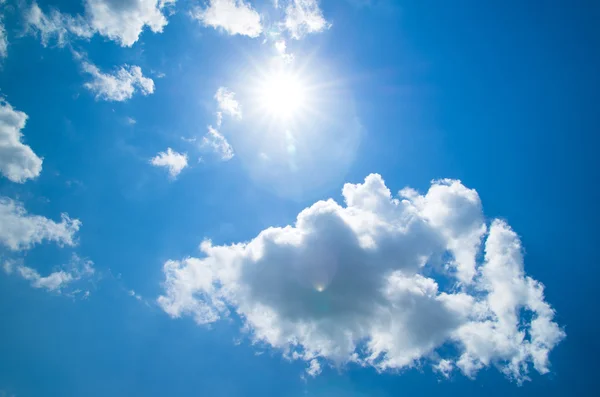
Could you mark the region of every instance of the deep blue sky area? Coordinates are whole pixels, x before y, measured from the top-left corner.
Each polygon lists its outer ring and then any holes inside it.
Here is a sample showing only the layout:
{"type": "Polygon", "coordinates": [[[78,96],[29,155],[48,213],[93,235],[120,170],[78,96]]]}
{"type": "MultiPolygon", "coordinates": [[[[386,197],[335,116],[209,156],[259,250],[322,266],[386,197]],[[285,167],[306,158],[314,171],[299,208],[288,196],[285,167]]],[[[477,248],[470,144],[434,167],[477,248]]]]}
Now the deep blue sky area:
{"type": "MultiPolygon", "coordinates": [[[[600,321],[596,304],[600,257],[598,253],[600,110],[600,3],[596,1],[463,1],[321,0],[317,5],[331,26],[296,39],[280,30],[299,70],[319,88],[315,90],[331,123],[307,120],[306,135],[295,138],[290,168],[257,166],[271,126],[252,124],[250,82],[268,77],[267,62],[277,54],[267,28],[255,38],[204,25],[190,17],[190,10],[206,2],[179,0],[163,12],[168,21],[161,34],[145,29],[130,48],[98,32],[88,40],[69,33],[61,45],[52,36],[45,47],[39,35],[27,30],[24,16],[31,3],[7,0],[1,7],[9,47],[0,70],[0,95],[15,109],[28,115],[22,138],[44,162],[41,174],[22,184],[0,176],[0,195],[22,203],[27,212],[58,220],[62,212],[82,221],[75,246],[42,241],[28,249],[14,250],[0,243],[0,262],[15,261],[47,275],[69,261],[73,253],[94,262],[95,274],[79,288],[90,292],[86,299],[65,289],[48,291],[13,273],[0,272],[0,397],[75,396],[338,396],[350,397],[433,396],[587,396],[597,395],[600,321]],[[247,337],[237,314],[199,326],[190,315],[172,319],[155,300],[165,293],[163,263],[201,255],[197,247],[205,238],[217,245],[249,241],[264,229],[293,224],[299,212],[321,199],[333,198],[341,205],[343,183],[361,183],[371,172],[380,174],[393,195],[407,185],[425,194],[433,179],[451,178],[478,192],[488,225],[494,217],[506,220],[522,240],[525,273],[545,286],[545,300],[557,311],[554,320],[567,335],[550,353],[550,373],[540,374],[530,367],[529,380],[520,385],[491,364],[470,378],[455,370],[448,379],[433,371],[427,357],[410,367],[383,371],[353,363],[337,366],[322,361],[319,376],[306,376],[306,361],[286,359],[279,349],[247,337]],[[78,55],[108,74],[122,65],[136,65],[155,83],[152,95],[137,91],[127,100],[103,100],[83,85],[91,79],[78,55]],[[209,125],[219,128],[236,153],[226,162],[200,144],[209,125]],[[215,93],[222,85],[235,92],[244,112],[240,120],[224,113],[218,126],[215,93]],[[173,179],[165,167],[153,167],[149,160],[168,147],[187,156],[187,167],[173,179]]],[[[37,1],[47,14],[53,8],[68,15],[86,15],[83,1],[37,1]]],[[[247,1],[269,22],[283,17],[284,9],[274,10],[271,1],[247,1]]]]}

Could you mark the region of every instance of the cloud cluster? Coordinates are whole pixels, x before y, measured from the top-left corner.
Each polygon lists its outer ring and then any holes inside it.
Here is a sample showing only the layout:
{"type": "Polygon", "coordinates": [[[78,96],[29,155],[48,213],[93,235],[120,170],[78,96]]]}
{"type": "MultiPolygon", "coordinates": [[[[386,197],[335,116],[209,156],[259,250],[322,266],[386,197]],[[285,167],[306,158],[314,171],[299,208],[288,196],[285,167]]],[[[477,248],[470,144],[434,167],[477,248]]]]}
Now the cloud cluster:
{"type": "Polygon", "coordinates": [[[158,298],[158,304],[172,317],[191,316],[201,325],[236,314],[242,320],[244,329],[253,340],[281,350],[287,358],[306,360],[308,375],[316,375],[324,363],[342,364],[350,362],[372,366],[380,370],[395,370],[428,363],[446,377],[456,369],[471,377],[484,367],[492,365],[519,382],[525,380],[531,364],[541,374],[549,371],[549,353],[566,334],[553,320],[554,311],[544,299],[543,285],[525,274],[520,239],[505,221],[495,220],[486,226],[478,193],[455,180],[434,181],[426,195],[405,188],[394,198],[379,175],[371,174],[360,184],[346,184],[343,189],[345,207],[331,200],[317,202],[300,212],[294,225],[265,229],[249,242],[217,246],[206,240],[201,244],[202,257],[167,261],[164,265],[164,294],[158,298]],[[444,345],[453,349],[437,349],[444,345]]]}
{"type": "Polygon", "coordinates": [[[19,183],[23,183],[27,180],[36,178],[41,173],[42,167],[42,159],[37,156],[30,147],[22,142],[23,135],[21,131],[25,126],[28,116],[23,112],[16,110],[8,103],[0,98],[0,173],[13,182],[19,183]]]}
{"type": "Polygon", "coordinates": [[[83,85],[94,94],[96,99],[110,101],[124,101],[130,99],[137,90],[144,95],[148,95],[154,93],[154,81],[150,78],[143,76],[141,67],[133,65],[124,65],[119,68],[113,73],[103,73],[96,65],[84,60],[82,64],[83,71],[91,75],[92,80],[83,85]]]}
{"type": "Polygon", "coordinates": [[[174,151],[168,147],[166,152],[159,152],[155,157],[150,160],[150,163],[155,166],[164,167],[168,168],[170,177],[174,179],[179,175],[184,168],[188,166],[188,158],[186,153],[179,153],[174,151]]]}
{"type": "MultiPolygon", "coordinates": [[[[260,14],[248,3],[243,0],[210,0],[205,8],[196,8],[190,15],[205,26],[223,30],[231,35],[244,35],[254,38],[272,29],[264,25],[260,14]]],[[[281,5],[284,10],[284,16],[282,21],[277,23],[272,27],[280,32],[287,31],[293,39],[300,39],[310,33],[320,32],[329,28],[331,24],[324,17],[317,0],[288,0],[285,5],[281,5]]],[[[275,2],[275,8],[279,8],[280,4],[275,2]]]]}
{"type": "Polygon", "coordinates": [[[260,15],[247,3],[242,0],[210,0],[206,8],[196,8],[191,14],[193,18],[198,20],[205,26],[211,27],[217,29],[222,29],[231,35],[243,35],[251,37],[257,37],[262,33],[263,29],[260,15]]]}
{"type": "Polygon", "coordinates": [[[153,32],[158,33],[162,31],[167,22],[164,12],[167,6],[174,4],[176,0],[84,0],[85,11],[84,15],[71,16],[54,9],[45,14],[35,2],[31,6],[25,15],[26,28],[30,33],[39,34],[43,44],[47,45],[50,39],[55,39],[59,46],[64,45],[70,37],[89,38],[97,33],[117,42],[123,47],[130,47],[138,40],[141,33],[147,27],[153,32]]]}
{"type": "Polygon", "coordinates": [[[5,197],[0,197],[0,244],[13,251],[27,250],[43,241],[51,241],[56,243],[61,246],[65,245],[72,246],[76,245],[75,235],[79,230],[81,223],[78,219],[72,219],[66,214],[61,214],[61,221],[57,222],[42,216],[28,214],[21,203],[5,197]]]}
{"type": "Polygon", "coordinates": [[[69,264],[63,267],[63,269],[55,271],[46,276],[42,276],[34,269],[15,262],[11,260],[5,261],[3,267],[6,274],[15,274],[30,282],[31,287],[45,289],[49,291],[59,292],[71,284],[84,278],[88,278],[94,274],[95,270],[91,261],[82,259],[74,254],[69,264]]]}

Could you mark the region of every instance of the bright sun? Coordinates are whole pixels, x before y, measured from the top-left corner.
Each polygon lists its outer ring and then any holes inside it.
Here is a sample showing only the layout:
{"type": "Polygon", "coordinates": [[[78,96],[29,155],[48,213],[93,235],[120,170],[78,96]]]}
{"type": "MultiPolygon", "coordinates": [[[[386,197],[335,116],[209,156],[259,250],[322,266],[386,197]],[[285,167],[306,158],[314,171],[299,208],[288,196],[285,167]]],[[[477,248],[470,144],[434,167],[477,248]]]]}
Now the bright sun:
{"type": "Polygon", "coordinates": [[[276,74],[266,77],[259,92],[259,100],[261,105],[267,113],[274,117],[286,119],[297,116],[305,105],[306,97],[306,88],[300,79],[295,74],[284,72],[277,72],[276,74]]]}

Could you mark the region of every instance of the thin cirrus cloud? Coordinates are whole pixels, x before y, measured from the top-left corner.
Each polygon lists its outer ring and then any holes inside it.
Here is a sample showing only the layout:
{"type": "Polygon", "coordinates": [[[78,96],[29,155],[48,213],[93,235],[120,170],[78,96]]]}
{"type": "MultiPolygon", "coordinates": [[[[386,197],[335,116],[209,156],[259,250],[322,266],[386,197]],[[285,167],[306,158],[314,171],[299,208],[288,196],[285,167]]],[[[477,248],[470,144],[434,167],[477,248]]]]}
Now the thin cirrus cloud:
{"type": "Polygon", "coordinates": [[[217,155],[220,160],[224,161],[228,161],[234,157],[234,152],[232,147],[224,136],[217,130],[213,126],[208,126],[208,132],[203,136],[201,146],[210,150],[217,155]]]}
{"type": "Polygon", "coordinates": [[[43,44],[48,45],[51,40],[56,40],[56,45],[63,46],[71,37],[88,39],[97,33],[119,43],[122,47],[129,47],[138,41],[139,37],[146,27],[155,33],[161,33],[168,22],[164,13],[166,8],[174,4],[177,0],[123,0],[119,1],[107,0],[84,0],[85,15],[70,16],[53,8],[45,14],[35,1],[25,13],[26,31],[33,34],[38,34],[43,44]]]}
{"type": "Polygon", "coordinates": [[[180,174],[182,170],[188,166],[188,158],[186,153],[179,153],[174,151],[168,147],[166,152],[160,152],[153,158],[150,161],[151,164],[158,167],[164,167],[168,169],[170,177],[174,179],[180,174]]]}
{"type": "Polygon", "coordinates": [[[228,161],[234,157],[234,152],[233,148],[224,136],[217,130],[222,126],[223,114],[238,119],[242,119],[242,108],[240,104],[235,98],[235,93],[226,87],[219,87],[216,92],[214,98],[217,103],[216,121],[217,129],[209,124],[207,133],[202,137],[201,148],[211,151],[222,161],[228,161]]]}
{"type": "Polygon", "coordinates": [[[75,16],[64,14],[55,9],[51,9],[48,13],[44,13],[37,3],[33,2],[30,8],[25,11],[24,18],[26,33],[34,35],[39,35],[42,45],[47,46],[54,40],[58,46],[62,47],[68,42],[68,38],[72,35],[81,38],[90,39],[95,33],[85,18],[79,15],[75,16]]]}
{"type": "Polygon", "coordinates": [[[5,197],[0,197],[0,244],[12,251],[18,251],[27,250],[44,241],[54,242],[61,246],[73,246],[77,244],[75,236],[79,230],[81,225],[81,221],[77,219],[72,219],[65,213],[61,214],[61,220],[58,222],[39,215],[32,215],[27,212],[22,203],[5,197]]]}
{"type": "Polygon", "coordinates": [[[28,116],[24,112],[16,110],[6,101],[0,98],[0,173],[13,182],[22,183],[30,179],[34,179],[40,175],[42,168],[42,159],[35,154],[31,148],[22,141],[23,137],[22,130],[25,127],[28,116]]]}
{"type": "Polygon", "coordinates": [[[140,67],[135,65],[124,65],[115,70],[113,73],[104,73],[95,65],[83,59],[82,64],[83,71],[91,76],[91,80],[85,83],[83,86],[93,93],[97,100],[113,101],[120,102],[125,101],[133,97],[134,93],[139,92],[145,96],[153,93],[155,88],[153,79],[144,76],[140,67]]]}
{"type": "Polygon", "coordinates": [[[346,184],[343,189],[344,206],[330,200],[317,202],[300,212],[294,225],[266,228],[249,242],[217,246],[206,240],[201,245],[202,256],[166,261],[164,265],[164,292],[156,302],[171,317],[192,316],[198,324],[212,323],[235,312],[243,319],[243,328],[252,340],[280,350],[286,358],[304,360],[307,364],[307,374],[313,376],[319,373],[323,364],[339,365],[350,362],[373,367],[380,371],[402,369],[427,363],[445,377],[457,371],[473,378],[481,368],[493,366],[517,382],[525,381],[530,367],[543,374],[549,371],[549,353],[566,335],[554,320],[554,311],[544,298],[543,285],[525,274],[521,243],[518,236],[505,221],[496,219],[486,225],[478,193],[455,180],[434,181],[426,195],[407,188],[394,197],[379,175],[371,174],[360,184],[346,184]],[[438,349],[443,345],[453,345],[453,349],[438,349]]]}
{"type": "Polygon", "coordinates": [[[3,268],[6,274],[12,275],[16,275],[28,281],[33,288],[38,288],[53,292],[60,292],[74,283],[83,279],[91,277],[95,272],[94,266],[92,261],[83,259],[75,254],[73,254],[69,263],[59,270],[52,272],[48,276],[43,276],[36,270],[12,260],[4,261],[3,268]]]}
{"type": "Polygon", "coordinates": [[[263,31],[260,14],[247,3],[242,0],[210,0],[205,8],[196,7],[191,13],[191,16],[205,26],[223,30],[231,35],[244,35],[254,38],[259,36],[263,31]]]}

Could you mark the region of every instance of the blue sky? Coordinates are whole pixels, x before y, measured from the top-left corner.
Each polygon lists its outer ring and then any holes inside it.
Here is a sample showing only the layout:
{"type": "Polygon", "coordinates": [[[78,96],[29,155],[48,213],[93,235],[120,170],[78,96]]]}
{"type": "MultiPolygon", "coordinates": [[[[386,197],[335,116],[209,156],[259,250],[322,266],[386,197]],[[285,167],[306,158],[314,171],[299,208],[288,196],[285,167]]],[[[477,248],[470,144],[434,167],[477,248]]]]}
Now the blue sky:
{"type": "Polygon", "coordinates": [[[600,323],[593,313],[599,256],[595,247],[599,192],[597,155],[600,98],[599,5],[594,1],[529,3],[520,2],[348,0],[344,1],[140,0],[20,1],[0,0],[0,319],[0,396],[273,396],[520,395],[593,395],[600,323]]]}

